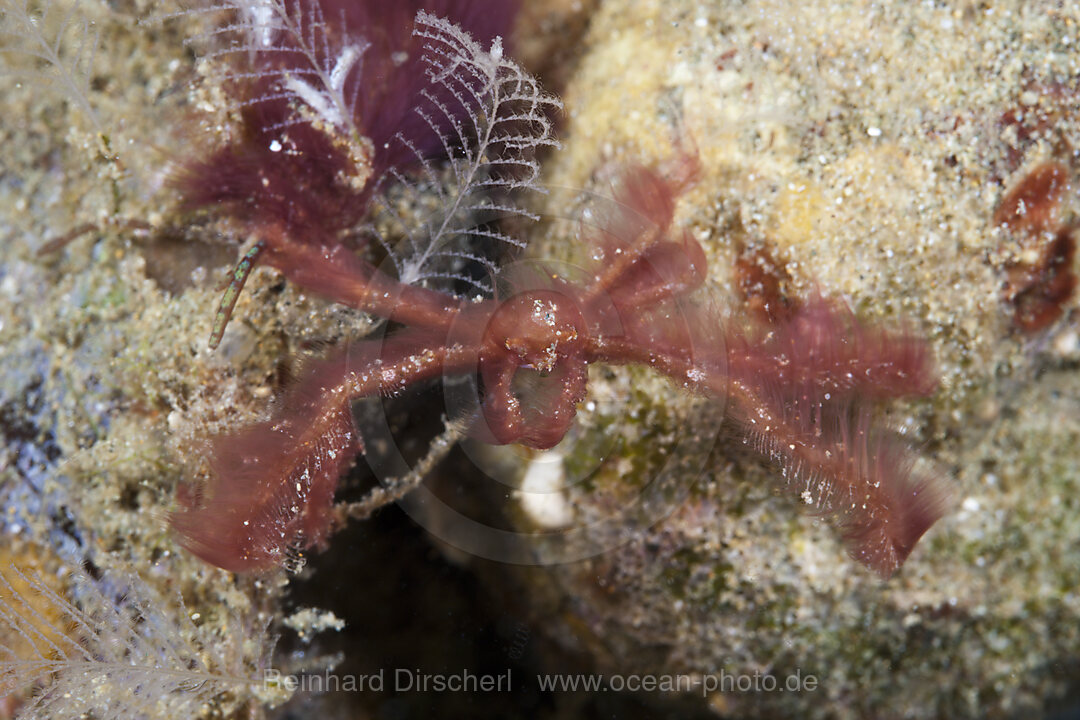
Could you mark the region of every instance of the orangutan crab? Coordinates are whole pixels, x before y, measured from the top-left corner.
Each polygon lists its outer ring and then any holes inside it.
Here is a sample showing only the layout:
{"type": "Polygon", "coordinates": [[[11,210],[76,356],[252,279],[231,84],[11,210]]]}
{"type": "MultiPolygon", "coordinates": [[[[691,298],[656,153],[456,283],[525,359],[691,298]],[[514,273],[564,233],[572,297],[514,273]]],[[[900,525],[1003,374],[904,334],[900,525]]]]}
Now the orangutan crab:
{"type": "Polygon", "coordinates": [[[472,435],[487,442],[550,448],[564,437],[587,390],[587,366],[595,362],[648,365],[690,391],[726,400],[748,443],[780,466],[790,490],[821,511],[834,515],[855,557],[885,577],[896,570],[943,509],[936,476],[914,471],[912,453],[897,435],[874,425],[873,408],[889,398],[930,393],[936,384],[926,344],[909,334],[865,326],[840,303],[815,298],[770,324],[725,329],[715,313],[688,300],[708,274],[703,250],[688,234],[670,236],[676,196],[692,175],[693,163],[685,160],[670,180],[642,166],[625,171],[616,197],[618,210],[603,228],[580,238],[591,248],[592,275],[581,285],[553,273],[522,280],[506,298],[471,301],[399,283],[344,249],[325,250],[289,242],[281,233],[267,232],[266,260],[292,279],[329,297],[409,326],[383,340],[361,340],[312,365],[278,405],[271,419],[213,442],[212,481],[203,504],[173,515],[173,524],[187,547],[211,563],[236,571],[256,570],[280,562],[291,548],[323,544],[330,530],[336,481],[364,446],[353,425],[350,402],[359,397],[398,394],[415,383],[445,375],[476,374],[483,382],[483,400],[469,427],[472,435]],[[517,381],[526,372],[534,376],[526,390],[517,381]]]}

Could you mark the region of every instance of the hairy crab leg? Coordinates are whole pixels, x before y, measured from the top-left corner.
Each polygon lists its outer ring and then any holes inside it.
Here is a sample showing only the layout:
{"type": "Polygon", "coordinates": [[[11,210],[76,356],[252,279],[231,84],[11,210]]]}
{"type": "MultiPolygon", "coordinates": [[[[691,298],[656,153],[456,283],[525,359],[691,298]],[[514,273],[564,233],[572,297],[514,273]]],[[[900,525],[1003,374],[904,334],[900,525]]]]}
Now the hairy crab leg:
{"type": "MultiPolygon", "coordinates": [[[[673,220],[676,198],[696,173],[697,160],[683,157],[677,182],[672,182],[646,167],[636,167],[625,174],[622,185],[616,193],[616,201],[622,209],[611,221],[605,233],[621,240],[621,244],[612,247],[603,270],[597,274],[584,296],[585,301],[589,302],[613,289],[625,274],[629,272],[659,243],[665,239],[665,235],[673,220]]],[[[600,248],[606,244],[594,239],[594,243],[600,248]]]]}
{"type": "MultiPolygon", "coordinates": [[[[918,467],[909,448],[895,432],[874,427],[875,395],[869,391],[825,392],[819,378],[780,374],[771,368],[768,351],[759,358],[726,353],[721,345],[707,346],[690,358],[667,350],[647,336],[640,336],[591,338],[586,348],[588,360],[619,364],[645,364],[666,375],[686,389],[729,401],[730,417],[741,425],[745,442],[781,468],[787,489],[819,512],[836,515],[851,554],[883,577],[889,577],[903,562],[921,536],[944,512],[946,494],[935,471],[918,467]]],[[[880,390],[887,390],[891,381],[888,377],[880,390]]],[[[913,394],[909,388],[896,394],[913,394]]]]}
{"type": "Polygon", "coordinates": [[[334,519],[332,504],[338,480],[364,446],[353,425],[350,400],[360,397],[396,394],[412,383],[446,374],[474,371],[479,353],[475,346],[448,343],[436,331],[407,331],[383,341],[358,341],[329,359],[312,363],[297,384],[281,399],[272,418],[213,440],[210,456],[210,481],[198,495],[201,501],[174,513],[170,521],[184,546],[208,562],[234,572],[265,570],[286,560],[296,547],[303,549],[322,544],[328,536],[334,519]]]}
{"type": "Polygon", "coordinates": [[[643,236],[642,240],[627,248],[616,248],[619,252],[610,264],[604,267],[601,274],[597,275],[593,282],[589,284],[587,291],[583,295],[583,300],[587,303],[593,302],[596,298],[609,292],[628,271],[641,260],[642,256],[656,243],[660,241],[663,237],[661,228],[654,228],[643,236]]]}
{"type": "Polygon", "coordinates": [[[336,302],[413,327],[445,329],[454,323],[463,305],[459,299],[439,292],[404,284],[385,275],[367,261],[340,245],[325,247],[317,244],[297,243],[286,240],[280,227],[264,229],[262,236],[244,255],[234,269],[216,312],[209,342],[210,350],[218,347],[240,294],[256,263],[261,261],[279,270],[292,282],[336,302]]]}
{"type": "Polygon", "coordinates": [[[367,261],[341,245],[325,246],[287,241],[278,227],[266,232],[267,247],[263,261],[281,271],[292,282],[331,300],[411,327],[446,330],[455,322],[465,303],[458,298],[439,292],[402,283],[384,274],[367,261]]]}

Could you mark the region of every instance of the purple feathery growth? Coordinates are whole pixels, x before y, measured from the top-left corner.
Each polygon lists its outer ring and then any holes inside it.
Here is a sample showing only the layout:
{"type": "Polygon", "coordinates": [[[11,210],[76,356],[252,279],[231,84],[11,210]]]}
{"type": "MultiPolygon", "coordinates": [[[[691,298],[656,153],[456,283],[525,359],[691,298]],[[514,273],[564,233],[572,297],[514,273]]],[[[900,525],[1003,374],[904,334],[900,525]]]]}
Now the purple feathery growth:
{"type": "Polygon", "coordinates": [[[225,207],[236,220],[286,229],[292,240],[334,245],[339,231],[354,226],[365,216],[376,181],[390,169],[405,170],[422,158],[434,158],[444,152],[439,133],[448,129],[436,123],[434,128],[413,110],[425,102],[439,101],[456,110],[442,87],[431,80],[422,61],[424,39],[413,34],[414,17],[421,8],[456,23],[485,47],[510,32],[518,7],[516,0],[225,0],[224,5],[235,17],[210,35],[208,57],[227,64],[225,85],[240,109],[240,127],[229,143],[187,166],[177,181],[186,208],[225,207]]]}

